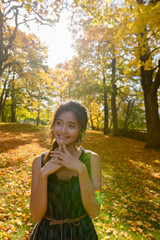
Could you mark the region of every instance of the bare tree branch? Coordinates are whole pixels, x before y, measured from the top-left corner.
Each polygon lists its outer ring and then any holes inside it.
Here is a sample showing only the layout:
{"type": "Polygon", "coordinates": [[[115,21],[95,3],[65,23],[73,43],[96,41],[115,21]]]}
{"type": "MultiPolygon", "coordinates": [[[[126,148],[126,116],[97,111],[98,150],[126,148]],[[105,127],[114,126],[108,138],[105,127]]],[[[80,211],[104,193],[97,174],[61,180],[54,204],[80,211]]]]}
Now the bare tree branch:
{"type": "Polygon", "coordinates": [[[12,6],[6,13],[5,15],[4,13],[4,17],[5,17],[13,11],[13,13],[15,9],[17,12],[18,8],[22,8],[24,4],[23,2],[20,6],[12,6]]]}
{"type": "Polygon", "coordinates": [[[154,49],[150,52],[150,55],[155,51],[159,49],[160,49],[160,46],[154,49]]]}

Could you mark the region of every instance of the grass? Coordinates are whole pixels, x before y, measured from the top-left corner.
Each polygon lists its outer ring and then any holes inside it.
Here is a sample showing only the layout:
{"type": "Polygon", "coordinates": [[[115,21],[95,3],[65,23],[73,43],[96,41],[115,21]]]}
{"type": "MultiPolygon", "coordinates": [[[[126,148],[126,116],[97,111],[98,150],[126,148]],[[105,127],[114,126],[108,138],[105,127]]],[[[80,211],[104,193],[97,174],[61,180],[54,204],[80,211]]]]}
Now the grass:
{"type": "MultiPolygon", "coordinates": [[[[88,131],[83,139],[82,146],[87,149],[97,152],[101,156],[102,162],[103,183],[102,196],[102,204],[100,214],[94,221],[100,240],[111,239],[128,239],[132,240],[147,239],[153,240],[160,239],[160,184],[160,152],[152,149],[144,149],[145,143],[121,137],[105,136],[100,132],[88,131]]],[[[47,128],[43,127],[37,127],[26,124],[0,124],[0,141],[3,141],[0,145],[0,171],[1,193],[0,222],[0,239],[27,240],[35,224],[32,220],[30,215],[29,208],[31,177],[31,164],[34,157],[47,149],[49,145],[46,140],[47,134],[47,128]]]]}

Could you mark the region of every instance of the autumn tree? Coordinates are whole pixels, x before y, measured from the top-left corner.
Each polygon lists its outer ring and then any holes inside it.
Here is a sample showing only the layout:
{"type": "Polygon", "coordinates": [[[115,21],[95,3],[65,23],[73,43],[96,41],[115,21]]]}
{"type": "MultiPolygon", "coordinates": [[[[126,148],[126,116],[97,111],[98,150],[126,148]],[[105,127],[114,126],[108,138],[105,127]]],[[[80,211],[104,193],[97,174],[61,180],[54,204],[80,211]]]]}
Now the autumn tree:
{"type": "MultiPolygon", "coordinates": [[[[32,66],[30,65],[31,69],[35,63],[35,65],[43,63],[39,57],[37,57],[37,52],[34,56],[34,51],[37,41],[36,37],[32,35],[26,37],[25,34],[20,31],[20,27],[25,26],[29,29],[30,22],[33,22],[39,25],[47,25],[52,26],[59,20],[60,13],[65,6],[66,5],[65,1],[61,0],[49,1],[43,0],[32,1],[28,0],[18,1],[19,0],[12,1],[4,0],[0,2],[1,3],[0,10],[0,73],[1,87],[0,110],[0,114],[4,106],[10,90],[11,95],[14,96],[13,91],[13,86],[15,86],[11,80],[11,76],[16,68],[16,79],[18,75],[20,79],[24,74],[23,71],[25,70],[24,66],[28,61],[32,62],[32,66]],[[28,50],[28,56],[30,60],[26,59],[24,55],[28,50]],[[38,64],[37,59],[39,62],[38,64]]],[[[37,46],[37,48],[41,45],[37,46]]]]}
{"type": "MultiPolygon", "coordinates": [[[[25,26],[29,27],[30,22],[34,22],[38,24],[47,25],[51,26],[58,21],[60,13],[63,7],[63,0],[48,1],[44,0],[39,0],[35,1],[25,0],[21,1],[15,0],[16,1],[6,0],[8,1],[2,0],[0,8],[0,78],[3,72],[9,67],[13,64],[15,64],[14,58],[11,58],[11,52],[13,48],[13,43],[16,37],[17,32],[20,26],[25,26]]],[[[27,48],[27,43],[26,46],[27,48]]]]}
{"type": "Polygon", "coordinates": [[[77,11],[75,17],[72,23],[72,31],[75,36],[76,43],[75,46],[77,53],[77,58],[75,58],[74,66],[75,65],[74,69],[76,69],[75,74],[76,79],[78,82],[79,90],[83,97],[85,93],[87,96],[90,95],[90,100],[91,102],[92,96],[103,95],[103,100],[102,100],[104,108],[104,134],[108,134],[109,129],[108,128],[108,112],[107,93],[106,80],[105,75],[104,62],[102,59],[104,55],[101,55],[102,51],[99,47],[99,43],[96,35],[99,34],[101,35],[101,29],[94,29],[91,25],[89,16],[84,17],[86,13],[80,10],[78,13],[79,15],[77,18],[77,11]]]}
{"type": "Polygon", "coordinates": [[[55,83],[55,90],[57,93],[57,97],[59,98],[60,102],[64,101],[73,97],[72,87],[73,83],[73,78],[71,66],[71,62],[69,61],[64,61],[66,62],[57,64],[54,70],[53,80],[55,83]]]}
{"type": "MultiPolygon", "coordinates": [[[[110,8],[108,3],[104,3],[100,1],[87,2],[82,0],[72,4],[75,5],[76,11],[75,16],[78,13],[79,20],[77,20],[78,23],[73,22],[73,33],[78,32],[78,38],[81,43],[86,54],[83,54],[83,59],[88,60],[88,65],[91,65],[91,61],[94,66],[95,72],[99,67],[99,75],[101,78],[103,83],[104,97],[104,110],[105,114],[104,125],[104,133],[107,134],[108,132],[108,105],[107,100],[111,95],[112,120],[113,126],[112,130],[114,135],[118,134],[117,104],[116,100],[117,94],[117,87],[116,83],[118,80],[118,74],[116,74],[116,63],[118,67],[122,61],[121,52],[122,44],[116,34],[119,26],[119,7],[113,5],[112,3],[110,8]],[[80,30],[78,31],[74,25],[80,25],[80,30]],[[107,93],[107,86],[109,83],[110,89],[107,93]],[[86,44],[84,48],[85,42],[86,44]]],[[[79,52],[82,52],[82,48],[79,43],[79,52]]]]}
{"type": "Polygon", "coordinates": [[[147,130],[148,137],[147,144],[148,147],[153,147],[155,148],[160,147],[160,124],[158,108],[158,97],[157,95],[160,84],[160,62],[159,58],[160,44],[160,40],[159,36],[160,32],[160,24],[159,20],[160,8],[160,1],[138,1],[125,1],[125,7],[122,14],[123,18],[123,24],[120,29],[121,32],[124,38],[128,43],[130,47],[133,51],[131,56],[130,65],[133,68],[137,68],[137,72],[139,69],[140,79],[141,85],[143,89],[145,109],[147,130]]]}
{"type": "Polygon", "coordinates": [[[118,49],[119,53],[129,62],[128,67],[126,64],[126,71],[131,72],[139,76],[142,88],[143,88],[146,118],[146,122],[148,135],[148,146],[156,148],[160,146],[160,124],[158,110],[157,94],[160,83],[160,69],[159,52],[160,46],[159,37],[160,21],[159,23],[160,7],[160,2],[158,1],[128,0],[123,2],[123,6],[120,2],[109,3],[105,1],[88,1],[80,0],[75,2],[84,9],[92,19],[92,23],[95,26],[103,25],[107,29],[110,24],[113,29],[118,25],[117,32],[114,31],[115,38],[110,42],[113,44],[113,40],[116,39],[120,45],[116,46],[122,50],[118,49]],[[108,17],[113,10],[118,13],[118,18],[111,18],[110,22],[108,17]]]}
{"type": "MultiPolygon", "coordinates": [[[[12,52],[12,58],[15,64],[13,64],[8,68],[4,71],[1,77],[2,82],[1,89],[1,109],[3,110],[7,98],[7,105],[10,105],[12,110],[11,121],[17,121],[16,111],[21,117],[20,110],[24,108],[31,112],[37,112],[37,118],[38,120],[41,107],[44,111],[44,107],[48,103],[52,102],[51,99],[53,99],[53,81],[49,67],[45,65],[45,63],[47,56],[47,49],[45,45],[41,43],[39,39],[34,35],[26,34],[19,30],[18,30],[15,38],[12,44],[13,45],[12,52]]],[[[2,113],[2,122],[4,119],[2,113]]],[[[7,107],[7,108],[9,112],[9,108],[7,107]]],[[[26,111],[24,112],[28,115],[26,111]]]]}

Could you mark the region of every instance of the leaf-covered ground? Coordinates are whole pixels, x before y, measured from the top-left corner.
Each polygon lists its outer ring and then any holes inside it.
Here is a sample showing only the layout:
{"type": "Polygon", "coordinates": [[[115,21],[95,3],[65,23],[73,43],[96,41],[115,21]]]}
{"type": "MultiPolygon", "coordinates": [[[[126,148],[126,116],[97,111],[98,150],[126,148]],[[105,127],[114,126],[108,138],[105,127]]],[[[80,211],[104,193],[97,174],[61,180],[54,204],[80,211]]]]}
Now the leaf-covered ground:
{"type": "MultiPolygon", "coordinates": [[[[103,183],[102,196],[102,205],[100,215],[94,221],[100,240],[111,239],[118,239],[122,240],[128,239],[133,240],[144,239],[160,239],[160,152],[152,149],[144,149],[145,143],[121,137],[104,136],[101,132],[88,131],[84,137],[82,144],[84,148],[90,149],[96,152],[101,156],[102,162],[103,183]]],[[[31,177],[31,164],[35,156],[48,149],[48,142],[46,141],[47,133],[47,128],[41,127],[40,128],[25,124],[0,124],[0,182],[1,186],[0,227],[0,239],[6,240],[8,239],[27,240],[35,224],[32,220],[30,215],[29,208],[31,177]]]]}

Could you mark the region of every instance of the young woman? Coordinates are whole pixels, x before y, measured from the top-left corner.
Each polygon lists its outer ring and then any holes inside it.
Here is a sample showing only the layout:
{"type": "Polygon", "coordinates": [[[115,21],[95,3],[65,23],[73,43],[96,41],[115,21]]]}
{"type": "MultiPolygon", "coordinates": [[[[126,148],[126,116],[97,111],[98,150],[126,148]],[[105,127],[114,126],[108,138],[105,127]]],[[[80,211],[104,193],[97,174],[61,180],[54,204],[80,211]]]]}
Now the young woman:
{"type": "Polygon", "coordinates": [[[30,209],[33,219],[38,222],[35,227],[31,235],[30,240],[97,240],[98,237],[93,224],[92,219],[98,215],[100,207],[100,202],[96,194],[101,192],[101,176],[100,157],[95,153],[77,146],[78,143],[87,127],[87,115],[86,108],[77,102],[70,101],[59,106],[56,112],[51,126],[52,148],[48,153],[43,153],[34,159],[33,163],[32,182],[30,209]]]}

